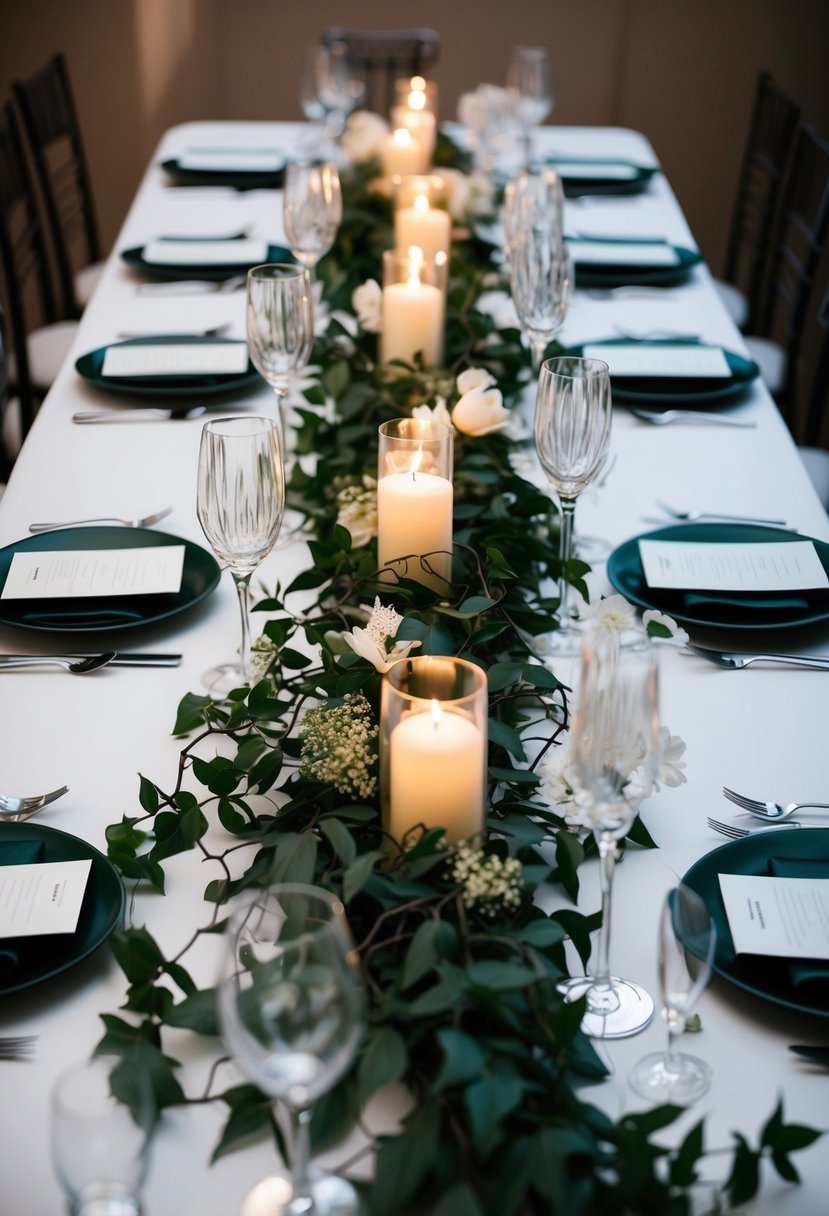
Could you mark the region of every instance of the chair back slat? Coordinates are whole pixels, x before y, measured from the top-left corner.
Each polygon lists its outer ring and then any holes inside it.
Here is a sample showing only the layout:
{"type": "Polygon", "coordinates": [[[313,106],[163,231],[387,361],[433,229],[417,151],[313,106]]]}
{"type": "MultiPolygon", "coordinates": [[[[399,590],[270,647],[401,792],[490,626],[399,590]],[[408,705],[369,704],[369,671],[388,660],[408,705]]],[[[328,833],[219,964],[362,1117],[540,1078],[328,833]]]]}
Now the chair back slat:
{"type": "Polygon", "coordinates": [[[440,50],[440,38],[433,29],[366,30],[335,27],[327,29],[320,41],[326,47],[339,42],[348,47],[348,57],[355,71],[367,85],[366,107],[388,115],[394,99],[394,83],[398,78],[424,74],[438,58],[440,50]]]}

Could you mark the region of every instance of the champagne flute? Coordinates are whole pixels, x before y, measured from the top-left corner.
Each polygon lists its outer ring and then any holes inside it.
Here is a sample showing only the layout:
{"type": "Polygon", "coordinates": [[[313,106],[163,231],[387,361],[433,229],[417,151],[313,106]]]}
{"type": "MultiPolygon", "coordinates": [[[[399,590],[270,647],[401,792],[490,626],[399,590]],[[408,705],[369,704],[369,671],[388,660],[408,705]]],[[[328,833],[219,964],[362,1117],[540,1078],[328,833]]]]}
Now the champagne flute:
{"type": "Polygon", "coordinates": [[[581,1029],[593,1038],[624,1038],[644,1028],[653,1016],[653,1002],[647,992],[632,982],[611,975],[609,965],[612,881],[617,854],[617,842],[630,829],[640,802],[650,792],[658,765],[659,745],[658,697],[656,660],[647,636],[640,630],[608,634],[594,627],[582,639],[580,682],[569,734],[572,778],[579,804],[593,832],[599,851],[602,900],[602,921],[592,975],[567,981],[559,987],[571,1001],[586,996],[587,1006],[581,1029]]]}
{"type": "Polygon", "coordinates": [[[342,199],[339,175],[335,165],[329,161],[322,163],[294,163],[287,166],[283,194],[283,226],[293,254],[312,274],[318,262],[333,246],[342,217],[342,199]]]}
{"type": "Polygon", "coordinates": [[[564,233],[564,195],[560,177],[555,169],[550,167],[538,172],[524,170],[512,176],[505,185],[502,215],[504,257],[508,264],[511,259],[510,252],[512,244],[521,237],[524,231],[535,223],[546,224],[553,232],[564,233]]]}
{"type": "Polygon", "coordinates": [[[342,134],[349,114],[363,102],[367,93],[366,83],[356,76],[350,59],[348,45],[344,42],[334,42],[318,47],[315,63],[318,96],[326,113],[326,122],[329,135],[334,140],[342,134]]]}
{"type": "Polygon", "coordinates": [[[512,52],[507,71],[507,87],[516,95],[518,115],[522,126],[525,164],[529,168],[532,158],[533,131],[551,114],[554,104],[552,72],[548,51],[544,48],[532,46],[515,46],[512,52]]]}
{"type": "Polygon", "coordinates": [[[659,927],[658,969],[663,1016],[668,1025],[668,1051],[651,1053],[638,1062],[630,1077],[630,1084],[636,1093],[654,1102],[691,1103],[706,1093],[710,1086],[711,1070],[704,1061],[676,1050],[676,1040],[685,1028],[686,1021],[710,977],[716,941],[714,925],[702,900],[691,888],[681,884],[669,892],[663,905],[659,927]],[[688,966],[686,949],[697,959],[693,976],[688,966]]]}
{"type": "Polygon", "coordinates": [[[221,1031],[226,1047],[249,1078],[269,1097],[280,1100],[289,1112],[292,1124],[293,1169],[270,1176],[249,1192],[241,1215],[265,1212],[289,1215],[344,1216],[358,1211],[357,1196],[347,1180],[309,1169],[309,1127],[313,1103],[336,1083],[353,1062],[363,1031],[364,1005],[358,959],[340,901],[324,889],[299,884],[279,884],[248,895],[227,922],[223,971],[217,994],[221,1031]]]}
{"type": "Polygon", "coordinates": [[[510,244],[511,294],[521,326],[531,345],[533,371],[537,374],[548,345],[557,335],[563,326],[573,277],[572,262],[560,229],[552,222],[533,213],[530,224],[516,223],[510,244]]]}
{"type": "Polygon", "coordinates": [[[218,558],[230,569],[237,591],[241,621],[241,639],[238,659],[213,668],[203,677],[206,685],[214,695],[225,695],[233,689],[250,683],[253,675],[250,653],[249,624],[250,579],[254,571],[275,546],[281,525],[285,500],[284,471],[279,427],[273,419],[245,416],[209,421],[203,428],[199,456],[197,490],[197,515],[208,542],[218,558]]]}
{"type": "Polygon", "coordinates": [[[600,360],[563,356],[545,361],[540,372],[534,418],[535,447],[542,468],[558,494],[561,506],[560,527],[560,589],[559,628],[548,638],[549,650],[560,655],[578,653],[581,636],[570,613],[570,586],[567,575],[572,549],[572,535],[576,500],[581,491],[594,480],[604,466],[609,443],[611,422],[611,397],[608,365],[600,360]]]}

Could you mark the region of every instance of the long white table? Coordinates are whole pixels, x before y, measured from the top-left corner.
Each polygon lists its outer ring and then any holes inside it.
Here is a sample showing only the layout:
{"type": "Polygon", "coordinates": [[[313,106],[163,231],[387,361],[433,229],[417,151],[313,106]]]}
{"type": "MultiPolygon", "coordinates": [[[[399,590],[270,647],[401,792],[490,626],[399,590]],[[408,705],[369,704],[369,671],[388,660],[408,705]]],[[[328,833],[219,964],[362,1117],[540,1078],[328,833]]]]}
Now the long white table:
{"type": "MultiPolygon", "coordinates": [[[[171,504],[163,530],[205,544],[195,516],[195,477],[201,420],[75,426],[73,411],[119,406],[87,387],[74,371],[74,358],[129,331],[188,331],[230,322],[232,336],[244,337],[244,292],[182,297],[142,295],[116,252],[168,233],[211,234],[250,226],[274,242],[284,238],[277,192],[170,188],[157,162],[193,145],[301,139],[301,129],[287,125],[198,123],[169,131],[147,172],[95,297],[84,314],[76,346],[36,420],[0,506],[0,546],[23,537],[31,521],[109,515],[135,517],[171,504]]],[[[825,797],[827,676],[815,671],[762,668],[724,672],[666,646],[661,660],[663,720],[687,741],[687,785],[655,795],[643,812],[660,850],[629,852],[616,877],[612,951],[613,968],[642,983],[656,996],[656,921],[663,894],[699,857],[723,842],[706,826],[706,816],[730,817],[720,786],[785,800],[825,797]]],[[[138,773],[172,784],[180,746],[170,735],[176,705],[215,661],[229,657],[237,640],[237,607],[227,574],[214,595],[186,615],[128,634],[77,638],[72,649],[125,648],[183,652],[182,666],[170,669],[109,669],[87,679],[43,671],[3,675],[0,687],[0,790],[28,794],[67,784],[71,791],[38,820],[103,846],[106,825],[137,811],[138,773]]],[[[617,459],[605,484],[578,503],[577,529],[617,544],[648,528],[659,498],[677,506],[782,517],[801,532],[829,540],[829,521],[807,479],[787,430],[765,389],[758,382],[734,412],[756,423],[755,428],[648,427],[620,408],[614,413],[612,447],[617,459]]],[[[38,1034],[33,1061],[0,1064],[0,1213],[37,1216],[61,1210],[60,1190],[50,1168],[47,1137],[49,1087],[59,1069],[90,1052],[103,1031],[98,1015],[116,1011],[123,999],[124,979],[104,948],[71,972],[0,1002],[0,1034],[38,1034]]],[[[704,1030],[689,1046],[714,1068],[712,1090],[684,1118],[680,1130],[705,1114],[708,1145],[728,1144],[735,1128],[752,1138],[782,1094],[789,1120],[825,1124],[827,1077],[794,1059],[786,1044],[826,1040],[827,1022],[778,1009],[716,980],[699,1004],[704,1030]]],[[[273,1148],[265,1143],[207,1165],[225,1110],[196,1106],[164,1118],[145,1194],[146,1216],[218,1216],[237,1211],[247,1189],[273,1165],[273,1148]]],[[[717,299],[706,267],[699,266],[687,284],[648,298],[595,298],[576,292],[562,337],[567,343],[615,335],[617,325],[638,334],[661,329],[696,334],[741,352],[743,344],[717,299]]],[[[567,204],[567,229],[592,234],[662,235],[685,246],[694,242],[669,184],[658,175],[643,196],[567,204]]],[[[206,880],[188,855],[168,862],[168,895],[142,897],[127,911],[170,951],[185,941],[206,880]]],[[[795,1158],[805,1182],[797,1189],[770,1178],[752,1211],[806,1216],[826,1211],[829,1159],[821,1143],[795,1158]]],[[[615,1115],[642,1105],[627,1086],[627,1074],[640,1056],[663,1045],[664,1027],[658,1018],[642,1035],[600,1047],[612,1070],[611,1078],[585,1095],[615,1115]]],[[[655,154],[635,131],[549,127],[546,146],[572,154],[609,154],[646,160],[655,154]]],[[[47,653],[66,648],[66,639],[0,628],[0,651],[47,653]]],[[[210,1064],[185,1035],[178,1047],[188,1092],[197,1092],[210,1064]]],[[[266,585],[301,568],[305,550],[298,546],[273,553],[260,572],[266,585]]],[[[829,626],[780,636],[781,649],[829,651],[829,626]]],[[[579,908],[587,913],[598,906],[595,866],[585,866],[579,908]]],[[[233,408],[270,414],[272,395],[264,384],[233,408]]],[[[388,1119],[399,1095],[389,1095],[373,1112],[376,1127],[388,1119]]],[[[212,982],[212,961],[206,957],[193,968],[197,977],[212,982]]],[[[696,640],[731,646],[729,635],[698,632],[696,640]]],[[[599,567],[592,578],[596,593],[610,590],[599,567]]],[[[325,1158],[334,1166],[353,1146],[325,1158]]]]}

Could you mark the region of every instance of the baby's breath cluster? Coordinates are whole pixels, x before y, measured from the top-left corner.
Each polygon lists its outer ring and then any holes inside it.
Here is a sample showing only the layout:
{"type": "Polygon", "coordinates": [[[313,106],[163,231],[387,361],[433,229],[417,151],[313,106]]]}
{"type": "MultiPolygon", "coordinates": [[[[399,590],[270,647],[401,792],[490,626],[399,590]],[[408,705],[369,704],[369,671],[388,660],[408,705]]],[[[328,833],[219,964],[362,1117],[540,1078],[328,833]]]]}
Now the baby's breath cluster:
{"type": "Polygon", "coordinates": [[[367,544],[377,533],[377,479],[368,474],[364,474],[360,482],[353,480],[338,490],[336,498],[338,512],[337,523],[345,527],[350,533],[355,547],[367,544]]]}
{"type": "Polygon", "coordinates": [[[379,728],[373,721],[370,703],[362,693],[350,693],[345,695],[341,704],[333,706],[323,705],[310,710],[306,715],[300,732],[301,742],[301,768],[304,774],[329,783],[340,793],[369,799],[375,794],[377,782],[375,770],[378,762],[376,743],[379,728]]]}
{"type": "Polygon", "coordinates": [[[524,882],[521,862],[516,858],[503,859],[496,855],[486,853],[475,845],[465,842],[458,845],[451,863],[452,878],[462,887],[462,898],[466,908],[493,919],[497,916],[519,907],[523,897],[524,882]]]}

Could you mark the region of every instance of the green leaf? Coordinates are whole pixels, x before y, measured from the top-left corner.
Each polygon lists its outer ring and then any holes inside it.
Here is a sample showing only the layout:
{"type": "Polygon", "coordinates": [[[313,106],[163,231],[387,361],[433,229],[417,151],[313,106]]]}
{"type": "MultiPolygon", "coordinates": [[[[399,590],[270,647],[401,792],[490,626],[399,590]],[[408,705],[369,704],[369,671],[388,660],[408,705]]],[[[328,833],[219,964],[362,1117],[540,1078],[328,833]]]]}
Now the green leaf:
{"type": "Polygon", "coordinates": [[[237,834],[243,831],[246,826],[247,822],[245,818],[234,806],[228,799],[223,798],[219,800],[218,809],[218,813],[219,819],[223,827],[230,833],[237,834]]]}
{"type": "Polygon", "coordinates": [[[216,1003],[216,994],[214,989],[196,990],[168,1011],[165,1020],[171,1026],[190,1030],[201,1035],[217,1036],[219,1032],[216,1003]]]}
{"type": "Polygon", "coordinates": [[[440,1198],[436,1205],[431,1208],[430,1216],[484,1216],[484,1209],[479,1203],[475,1193],[468,1184],[463,1183],[453,1187],[440,1198]]]}
{"type": "Polygon", "coordinates": [[[521,1104],[525,1091],[525,1084],[518,1076],[509,1072],[500,1073],[494,1072],[482,1077],[467,1088],[465,1095],[466,1114],[475,1147],[482,1156],[490,1154],[504,1136],[505,1130],[503,1126],[504,1119],[521,1104]]]}
{"type": "Polygon", "coordinates": [[[317,851],[317,842],[311,832],[295,833],[286,832],[282,834],[277,845],[269,874],[269,883],[289,882],[312,883],[314,877],[317,851]]]}
{"type": "Polygon", "coordinates": [[[172,732],[175,737],[186,734],[205,724],[205,710],[213,704],[212,698],[191,693],[187,693],[179,703],[175,724],[172,732]]]}
{"type": "Polygon", "coordinates": [[[566,935],[562,926],[554,920],[549,918],[534,920],[516,930],[515,935],[519,940],[540,949],[546,949],[563,941],[566,935]]]}
{"type": "Polygon", "coordinates": [[[428,1103],[416,1108],[405,1122],[402,1133],[398,1136],[380,1138],[376,1161],[374,1183],[369,1193],[370,1210],[378,1216],[388,1216],[389,1212],[401,1211],[418,1190],[426,1177],[432,1172],[437,1159],[440,1140],[440,1113],[435,1103],[428,1103]]]}
{"type": "Polygon", "coordinates": [[[434,1092],[438,1094],[449,1088],[467,1083],[476,1079],[482,1074],[486,1061],[485,1054],[475,1039],[461,1031],[444,1026],[437,1031],[437,1037],[444,1055],[443,1063],[433,1083],[434,1092]]]}
{"type": "Polygon", "coordinates": [[[671,1160],[671,1180],[674,1185],[685,1188],[690,1186],[697,1180],[698,1174],[696,1167],[704,1151],[703,1135],[704,1131],[704,1121],[700,1120],[688,1132],[678,1150],[671,1160]]]}
{"type": "Polygon", "coordinates": [[[520,681],[522,677],[524,668],[523,663],[496,662],[488,669],[488,683],[490,692],[500,691],[520,681]]]}
{"type": "Polygon", "coordinates": [[[141,807],[151,815],[155,814],[159,806],[159,795],[157,787],[144,776],[139,774],[140,779],[139,800],[141,807]]]}
{"type": "Polygon", "coordinates": [[[526,761],[526,754],[518,731],[493,718],[488,719],[488,735],[490,742],[502,746],[520,761],[526,761]]]}
{"type": "Polygon", "coordinates": [[[435,917],[426,921],[420,925],[414,935],[405,957],[401,987],[404,992],[414,985],[454,950],[457,934],[452,925],[435,917]]]}
{"type": "Polygon", "coordinates": [[[752,1151],[742,1135],[735,1134],[736,1146],[731,1170],[725,1186],[731,1205],[737,1207],[754,1197],[759,1188],[759,1154],[752,1151]]]}
{"type": "Polygon", "coordinates": [[[408,1065],[408,1056],[405,1038],[391,1026],[381,1026],[370,1033],[359,1063],[357,1074],[357,1089],[359,1101],[364,1104],[372,1094],[386,1085],[394,1083],[402,1078],[408,1065]]]}
{"type": "Polygon", "coordinates": [[[363,889],[374,872],[377,863],[384,860],[385,854],[379,851],[372,851],[360,855],[348,866],[343,879],[343,898],[347,904],[363,889]]]}
{"type": "Polygon", "coordinates": [[[465,613],[476,615],[484,612],[495,605],[498,602],[490,597],[478,595],[479,596],[470,596],[461,603],[459,611],[465,613]]]}
{"type": "Polygon", "coordinates": [[[261,1138],[263,1134],[272,1130],[273,1121],[271,1101],[251,1086],[245,1088],[246,1095],[244,1101],[237,1101],[233,1106],[218,1143],[212,1154],[211,1163],[215,1163],[219,1159],[242,1145],[261,1138]]]}
{"type": "Polygon", "coordinates": [[[356,858],[357,848],[354,838],[348,829],[339,819],[329,818],[320,821],[319,826],[321,833],[327,838],[335,853],[339,856],[343,863],[347,866],[356,858]]]}
{"type": "Polygon", "coordinates": [[[410,1019],[415,1019],[445,1012],[451,1009],[455,1009],[467,991],[468,983],[466,972],[444,961],[438,964],[438,982],[404,1007],[400,1012],[401,1016],[410,1019]]]}
{"type": "Polygon", "coordinates": [[[499,992],[516,991],[538,982],[540,976],[535,970],[517,963],[502,962],[492,959],[488,959],[475,963],[469,970],[470,982],[476,987],[499,992]]]}

